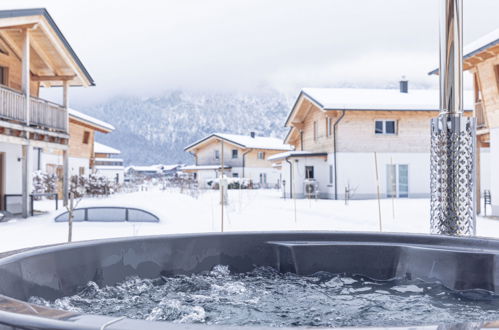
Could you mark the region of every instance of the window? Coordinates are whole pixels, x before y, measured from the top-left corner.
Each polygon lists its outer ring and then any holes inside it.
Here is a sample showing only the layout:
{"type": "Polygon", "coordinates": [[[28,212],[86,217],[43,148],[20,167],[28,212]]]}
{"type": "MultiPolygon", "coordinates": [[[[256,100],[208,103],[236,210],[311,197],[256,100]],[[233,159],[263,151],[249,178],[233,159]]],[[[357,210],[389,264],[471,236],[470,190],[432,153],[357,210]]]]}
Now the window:
{"type": "Polygon", "coordinates": [[[90,132],[88,131],[84,131],[83,138],[83,144],[89,144],[90,134],[90,132]]]}
{"type": "Polygon", "coordinates": [[[333,169],[333,165],[329,165],[329,184],[333,184],[334,174],[333,169]]]}
{"type": "Polygon", "coordinates": [[[498,91],[499,93],[499,64],[497,65],[495,65],[494,68],[496,80],[496,83],[498,91]]]}
{"type": "Polygon", "coordinates": [[[314,179],[314,167],[312,166],[305,166],[305,178],[308,179],[314,179]]]}
{"type": "Polygon", "coordinates": [[[260,151],[259,153],[258,151],[257,158],[261,160],[265,159],[265,152],[260,151]]]}
{"type": "Polygon", "coordinates": [[[395,164],[387,164],[387,176],[386,174],[387,182],[387,197],[391,197],[408,198],[408,188],[409,183],[408,176],[408,165],[402,164],[397,165],[395,164]]]}
{"type": "Polygon", "coordinates": [[[331,137],[332,135],[332,118],[328,118],[330,117],[326,118],[326,135],[327,137],[331,137]]]}
{"type": "Polygon", "coordinates": [[[266,184],[267,182],[267,178],[266,173],[260,173],[260,184],[266,184]]]}
{"type": "Polygon", "coordinates": [[[7,72],[8,74],[8,68],[0,66],[0,84],[4,85],[8,85],[8,77],[7,72]]]}
{"type": "Polygon", "coordinates": [[[314,121],[313,124],[313,137],[314,141],[316,141],[318,137],[318,130],[317,121],[314,121]]]}
{"type": "Polygon", "coordinates": [[[238,151],[237,149],[233,149],[232,152],[232,159],[237,159],[238,157],[238,151]]]}
{"type": "Polygon", "coordinates": [[[85,174],[85,167],[79,167],[79,175],[82,176],[85,174]]]}
{"type": "Polygon", "coordinates": [[[214,152],[214,156],[216,160],[220,159],[220,155],[219,150],[215,150],[214,152]]]}
{"type": "Polygon", "coordinates": [[[232,177],[234,178],[238,178],[239,177],[239,173],[232,173],[232,177]]]}
{"type": "Polygon", "coordinates": [[[396,121],[394,120],[376,120],[375,123],[375,134],[396,134],[397,130],[396,129],[396,121]]]}

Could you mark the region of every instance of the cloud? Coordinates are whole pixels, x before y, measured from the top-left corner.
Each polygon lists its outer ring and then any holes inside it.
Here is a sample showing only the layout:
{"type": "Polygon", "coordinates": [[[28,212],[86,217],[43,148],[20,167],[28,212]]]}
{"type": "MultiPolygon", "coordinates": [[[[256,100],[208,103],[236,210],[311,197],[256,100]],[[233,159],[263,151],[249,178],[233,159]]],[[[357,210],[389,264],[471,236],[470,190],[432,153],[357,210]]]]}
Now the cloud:
{"type": "MultiPolygon", "coordinates": [[[[1,0],[1,8],[46,7],[96,81],[98,87],[71,90],[71,100],[74,106],[85,106],[104,101],[117,95],[153,95],[168,89],[235,90],[259,89],[263,86],[286,90],[307,86],[317,86],[341,84],[384,86],[398,80],[403,73],[414,83],[430,87],[436,79],[425,74],[437,64],[438,44],[438,4],[433,0],[205,0],[160,1],[152,0],[130,0],[112,1],[90,0],[1,0]]],[[[499,10],[499,2],[495,0],[465,0],[465,41],[470,41],[499,26],[496,14],[499,10]]],[[[60,99],[61,90],[42,91],[42,96],[56,100],[60,99]]]]}

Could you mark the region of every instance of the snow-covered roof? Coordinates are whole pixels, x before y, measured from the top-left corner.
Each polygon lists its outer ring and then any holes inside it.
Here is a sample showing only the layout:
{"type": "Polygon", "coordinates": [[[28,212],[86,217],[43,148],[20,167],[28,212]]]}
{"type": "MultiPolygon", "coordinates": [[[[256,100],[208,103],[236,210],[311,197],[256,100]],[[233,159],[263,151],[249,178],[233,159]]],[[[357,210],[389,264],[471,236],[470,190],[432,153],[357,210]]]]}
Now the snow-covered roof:
{"type": "Polygon", "coordinates": [[[126,171],[130,170],[134,170],[136,172],[155,172],[159,173],[161,172],[161,168],[157,165],[154,165],[150,166],[130,166],[126,168],[126,171]]]}
{"type": "Polygon", "coordinates": [[[119,154],[122,153],[118,150],[109,146],[103,144],[95,141],[94,144],[94,153],[113,154],[119,154]]]}
{"type": "Polygon", "coordinates": [[[499,28],[498,28],[486,34],[472,42],[466,45],[463,49],[464,58],[470,57],[477,53],[482,51],[494,45],[499,44],[499,28]]]}
{"type": "Polygon", "coordinates": [[[268,160],[273,161],[279,160],[291,157],[322,157],[327,156],[327,152],[320,152],[300,151],[290,151],[286,152],[280,153],[268,157],[268,160]]]}
{"type": "MultiPolygon", "coordinates": [[[[217,170],[221,169],[221,165],[189,165],[181,168],[181,170],[217,170]]],[[[226,169],[230,169],[231,167],[232,166],[224,165],[225,170],[226,169]]]]}
{"type": "MultiPolygon", "coordinates": [[[[499,28],[484,35],[470,43],[466,45],[463,49],[463,57],[465,60],[493,46],[499,44],[499,28]]],[[[437,68],[428,73],[430,75],[438,73],[439,69],[437,68]]]]}
{"type": "MultiPolygon", "coordinates": [[[[153,172],[160,173],[164,171],[169,171],[180,167],[184,165],[182,164],[165,165],[161,164],[154,164],[156,165],[144,166],[137,166],[133,165],[126,168],[127,171],[131,169],[132,169],[137,172],[153,172]]],[[[107,159],[111,159],[113,158],[109,158],[107,159]]]]}
{"type": "MultiPolygon", "coordinates": [[[[401,93],[399,89],[371,89],[349,88],[304,88],[301,93],[307,97],[321,108],[325,110],[385,110],[408,111],[439,111],[439,91],[426,89],[409,89],[408,93],[401,93]]],[[[471,91],[464,91],[464,110],[473,110],[473,95],[471,91]]]]}
{"type": "Polygon", "coordinates": [[[91,125],[104,131],[107,132],[113,131],[115,128],[114,126],[110,124],[96,118],[83,113],[73,109],[68,109],[69,116],[73,118],[91,125]]]}
{"type": "Polygon", "coordinates": [[[107,170],[105,169],[114,170],[124,170],[124,166],[120,165],[95,165],[95,169],[99,170],[107,170]]]}
{"type": "Polygon", "coordinates": [[[120,158],[103,158],[99,157],[94,159],[95,161],[108,162],[121,162],[119,161],[123,162],[124,160],[120,158]]]}
{"type": "Polygon", "coordinates": [[[281,150],[291,150],[294,148],[288,144],[284,144],[282,140],[277,138],[269,137],[263,137],[257,136],[253,137],[249,135],[241,135],[221,133],[213,133],[191,144],[184,149],[186,151],[201,143],[213,138],[217,138],[225,140],[225,141],[239,146],[244,148],[253,149],[281,150]]]}
{"type": "Polygon", "coordinates": [[[162,170],[165,171],[169,171],[173,170],[182,166],[182,164],[174,164],[172,165],[163,165],[163,166],[162,170]]]}

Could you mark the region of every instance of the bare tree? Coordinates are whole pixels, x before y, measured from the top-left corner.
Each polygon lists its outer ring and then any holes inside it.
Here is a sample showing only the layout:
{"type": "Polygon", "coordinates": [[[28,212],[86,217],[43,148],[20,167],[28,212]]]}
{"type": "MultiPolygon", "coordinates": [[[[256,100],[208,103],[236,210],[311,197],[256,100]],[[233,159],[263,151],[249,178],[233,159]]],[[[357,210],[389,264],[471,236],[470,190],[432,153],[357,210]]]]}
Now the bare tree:
{"type": "Polygon", "coordinates": [[[67,206],[66,204],[66,208],[68,212],[68,243],[72,241],[73,225],[74,211],[77,207],[83,196],[79,197],[76,201],[76,204],[75,201],[74,196],[74,192],[70,192],[69,195],[69,202],[67,206]]]}

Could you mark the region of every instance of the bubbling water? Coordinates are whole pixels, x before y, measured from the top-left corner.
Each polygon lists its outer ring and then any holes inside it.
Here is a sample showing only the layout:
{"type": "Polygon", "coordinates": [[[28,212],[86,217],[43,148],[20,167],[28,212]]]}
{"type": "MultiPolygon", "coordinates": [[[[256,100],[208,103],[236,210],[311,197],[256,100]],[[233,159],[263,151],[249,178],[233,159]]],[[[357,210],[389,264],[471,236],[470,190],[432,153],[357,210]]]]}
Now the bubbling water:
{"type": "Polygon", "coordinates": [[[404,280],[374,281],[361,276],[347,276],[321,272],[308,276],[301,276],[289,273],[283,274],[269,267],[259,267],[248,273],[231,273],[228,266],[214,266],[213,271],[189,275],[179,275],[154,279],[143,279],[132,277],[113,286],[100,287],[92,281],[77,294],[50,302],[38,297],[31,297],[28,302],[55,308],[89,314],[98,314],[112,316],[124,316],[137,319],[183,323],[198,323],[228,325],[304,326],[338,327],[343,326],[401,326],[469,322],[499,319],[499,297],[484,291],[459,292],[450,290],[439,284],[404,280]]]}

